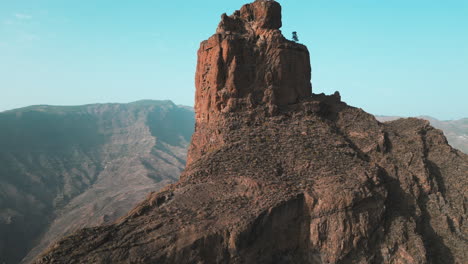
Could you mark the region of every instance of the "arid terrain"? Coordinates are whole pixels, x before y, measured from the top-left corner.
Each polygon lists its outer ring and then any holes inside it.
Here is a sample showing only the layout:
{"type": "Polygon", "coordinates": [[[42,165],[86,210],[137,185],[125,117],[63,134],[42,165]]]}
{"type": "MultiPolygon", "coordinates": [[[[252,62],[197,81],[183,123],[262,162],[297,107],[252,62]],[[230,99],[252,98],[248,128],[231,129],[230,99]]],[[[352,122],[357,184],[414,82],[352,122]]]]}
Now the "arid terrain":
{"type": "Polygon", "coordinates": [[[111,223],[131,209],[149,193],[176,181],[185,165],[186,152],[194,126],[193,111],[189,108],[177,106],[169,101],[140,101],[128,104],[101,104],[71,107],[35,106],[0,113],[0,263],[17,264],[29,252],[25,262],[33,258],[56,239],[83,227],[111,223]]]}
{"type": "MultiPolygon", "coordinates": [[[[104,104],[71,108],[65,107],[36,106],[7,112],[11,117],[14,112],[15,118],[10,120],[25,126],[41,129],[43,118],[47,116],[61,115],[65,118],[78,114],[96,114],[98,108],[108,114],[100,116],[102,123],[104,119],[113,120],[112,115],[120,115],[119,119],[128,118],[128,112],[141,112],[141,118],[125,122],[128,126],[126,135],[141,136],[141,139],[124,140],[120,145],[133,143],[144,149],[149,146],[142,147],[138,142],[152,141],[150,136],[135,132],[137,126],[143,128],[147,125],[153,124],[157,126],[161,125],[158,138],[162,135],[162,140],[167,141],[167,135],[172,134],[181,135],[181,142],[172,143],[172,150],[178,149],[175,154],[180,161],[176,162],[177,166],[160,161],[160,157],[152,157],[159,160],[150,167],[143,168],[139,162],[127,163],[119,166],[112,175],[99,172],[101,180],[84,187],[80,198],[72,199],[65,207],[55,206],[60,209],[47,209],[40,207],[38,202],[29,202],[32,204],[18,203],[2,212],[3,220],[18,221],[19,214],[27,214],[34,204],[34,210],[38,216],[34,225],[26,221],[7,225],[7,227],[15,226],[10,233],[3,231],[5,235],[2,241],[9,246],[12,241],[17,241],[27,246],[26,240],[39,234],[40,230],[50,229],[44,234],[40,234],[41,239],[35,239],[35,243],[29,244],[37,247],[28,256],[25,261],[34,257],[50,243],[67,233],[86,226],[92,226],[109,223],[123,215],[145,196],[149,192],[156,191],[163,186],[171,183],[178,178],[185,161],[185,154],[188,144],[189,136],[193,122],[189,113],[182,111],[185,109],[192,113],[194,119],[192,108],[186,107],[179,111],[184,114],[177,114],[172,113],[170,117],[160,118],[166,121],[148,118],[148,113],[154,112],[156,107],[169,106],[170,104],[148,101],[142,101],[129,106],[104,104]],[[15,238],[12,234],[13,231],[23,235],[15,238]],[[99,193],[95,191],[94,183],[98,184],[99,193]],[[128,172],[128,167],[139,172],[128,172]],[[127,184],[120,185],[122,180],[127,180],[127,184]],[[105,174],[113,181],[105,180],[105,174]],[[148,175],[156,176],[148,181],[148,175]],[[113,184],[115,180],[119,185],[113,184]],[[52,223],[46,222],[54,219],[52,223]]],[[[447,138],[450,145],[468,154],[468,129],[466,119],[450,121],[440,121],[430,117],[424,116],[419,118],[430,121],[432,126],[442,130],[447,138]]],[[[140,153],[141,149],[133,148],[120,153],[121,148],[115,148],[112,153],[122,160],[134,155],[144,157],[148,155],[140,153]]],[[[47,167],[47,174],[57,178],[62,173],[71,173],[62,167],[66,161],[60,161],[58,165],[47,167]]],[[[20,165],[20,161],[13,163],[5,163],[4,171],[13,164],[33,168],[43,166],[39,163],[34,165],[37,159],[25,165],[20,165]]],[[[87,165],[88,159],[81,160],[84,156],[73,160],[74,168],[87,165]]],[[[402,117],[376,116],[377,120],[384,122],[397,120],[402,117]]],[[[54,138],[43,143],[43,149],[49,144],[52,148],[58,139],[54,138]]],[[[103,165],[97,162],[98,166],[115,166],[115,157],[103,165]]],[[[41,156],[50,158],[54,151],[42,150],[41,156]]],[[[63,124],[63,118],[61,123],[54,122],[50,128],[57,129],[63,124]]],[[[83,140],[81,144],[95,142],[92,137],[83,140]]],[[[85,131],[86,126],[76,126],[77,131],[85,131]]],[[[7,174],[7,177],[17,177],[17,173],[7,174]]],[[[25,251],[13,251],[14,254],[25,254],[25,251]]],[[[88,173],[83,170],[75,173],[78,175],[88,173]]],[[[14,196],[21,201],[21,193],[14,196]]],[[[114,127],[123,127],[112,121],[114,127]]],[[[8,148],[3,148],[4,158],[8,148]]],[[[26,146],[21,152],[28,153],[26,146]]],[[[2,199],[8,199],[4,192],[2,199]]],[[[74,144],[78,144],[78,140],[74,139],[74,144]]],[[[101,148],[99,142],[95,148],[101,148]]],[[[10,156],[14,154],[10,147],[10,156]]],[[[116,129],[108,134],[116,133],[116,129]]],[[[4,259],[5,263],[12,260],[4,259]]],[[[44,133],[42,141],[46,138],[44,133]]],[[[7,246],[9,253],[11,248],[7,246]]],[[[10,256],[6,253],[2,256],[10,256]]],[[[6,135],[4,139],[10,138],[6,135]]]]}
{"type": "Polygon", "coordinates": [[[276,1],[258,0],[229,15],[223,14],[215,34],[200,44],[196,76],[195,127],[187,157],[187,165],[178,182],[150,195],[124,217],[111,224],[80,230],[64,238],[42,253],[34,263],[324,263],[465,263],[467,259],[467,217],[468,155],[451,147],[442,132],[423,120],[411,118],[381,123],[374,116],[344,103],[337,91],[334,95],[312,94],[310,61],[308,49],[304,45],[285,39],[281,32],[281,7],[276,1]]]}
{"type": "MultiPolygon", "coordinates": [[[[432,126],[443,131],[447,139],[449,144],[453,147],[458,149],[467,154],[468,154],[468,118],[465,118],[457,120],[444,120],[442,121],[432,117],[428,116],[420,116],[416,118],[418,118],[426,120],[430,122],[432,126]]],[[[382,122],[393,121],[401,118],[402,117],[386,116],[376,116],[377,119],[382,122]]]]}

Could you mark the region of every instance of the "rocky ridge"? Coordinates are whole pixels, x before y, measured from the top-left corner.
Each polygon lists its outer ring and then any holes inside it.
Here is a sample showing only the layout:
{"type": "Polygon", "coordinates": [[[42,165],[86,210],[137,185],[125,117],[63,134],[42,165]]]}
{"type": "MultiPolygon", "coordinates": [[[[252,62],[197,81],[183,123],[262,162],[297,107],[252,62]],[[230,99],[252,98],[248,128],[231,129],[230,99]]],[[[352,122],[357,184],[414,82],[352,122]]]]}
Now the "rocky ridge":
{"type": "Polygon", "coordinates": [[[111,223],[126,213],[145,197],[147,192],[156,190],[176,181],[185,165],[186,152],[194,124],[193,111],[175,105],[169,101],[151,101],[147,100],[128,104],[101,104],[81,106],[34,106],[0,113],[0,263],[18,263],[30,251],[24,262],[28,262],[56,239],[83,227],[111,223]]]}
{"type": "Polygon", "coordinates": [[[342,102],[338,92],[331,96],[311,94],[310,75],[310,65],[289,72],[290,63],[310,61],[304,47],[285,40],[280,34],[280,6],[276,1],[257,0],[228,17],[224,15],[215,35],[201,44],[196,76],[196,126],[189,152],[189,164],[178,182],[150,195],[127,215],[110,225],[85,229],[65,238],[44,253],[35,263],[463,263],[466,259],[468,225],[466,221],[468,156],[450,147],[442,132],[430,126],[428,122],[413,118],[381,123],[371,115],[342,102]],[[244,76],[250,81],[230,84],[225,76],[244,76]],[[266,63],[264,54],[273,59],[277,53],[284,63],[266,63]],[[259,45],[253,40],[264,38],[265,44],[259,45]],[[301,80],[299,86],[284,80],[301,80]],[[271,86],[268,72],[266,68],[272,68],[271,86]],[[233,67],[225,67],[230,56],[233,67]],[[282,49],[288,45],[298,48],[282,49]],[[244,41],[241,46],[235,41],[244,41]]]}
{"type": "MultiPolygon", "coordinates": [[[[457,120],[439,120],[435,118],[428,116],[420,116],[417,118],[423,119],[429,121],[431,125],[438,129],[442,130],[447,138],[448,142],[451,146],[460,150],[466,154],[468,154],[468,118],[465,118],[457,120]]],[[[393,121],[403,117],[389,116],[376,116],[377,120],[382,122],[393,121]]]]}

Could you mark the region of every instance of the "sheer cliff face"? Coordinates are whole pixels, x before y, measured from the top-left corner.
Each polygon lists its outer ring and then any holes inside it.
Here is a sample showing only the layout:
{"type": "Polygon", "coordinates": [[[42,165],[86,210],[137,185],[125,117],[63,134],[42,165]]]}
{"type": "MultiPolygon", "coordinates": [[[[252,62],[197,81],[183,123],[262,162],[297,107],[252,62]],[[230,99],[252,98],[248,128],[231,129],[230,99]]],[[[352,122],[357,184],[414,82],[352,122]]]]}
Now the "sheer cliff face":
{"type": "Polygon", "coordinates": [[[168,101],[141,101],[130,104],[109,104],[68,107],[37,106],[0,113],[0,263],[19,263],[32,247],[36,247],[29,254],[28,259],[33,258],[56,239],[85,226],[93,226],[112,222],[127,212],[146,196],[147,192],[156,190],[177,180],[179,175],[185,164],[186,151],[193,129],[194,120],[192,111],[179,107],[168,101]]]}
{"type": "Polygon", "coordinates": [[[300,98],[310,97],[312,91],[310,82],[311,73],[308,49],[303,45],[285,39],[279,29],[281,25],[281,6],[275,1],[257,1],[243,7],[230,16],[223,14],[222,19],[214,35],[202,43],[198,52],[198,62],[196,76],[196,103],[195,107],[197,122],[208,122],[220,112],[229,112],[256,106],[260,104],[267,104],[276,106],[297,103],[300,98]]]}
{"type": "Polygon", "coordinates": [[[112,225],[82,230],[60,241],[41,256],[36,263],[337,263],[461,263],[466,259],[466,237],[468,226],[466,215],[468,156],[450,147],[441,132],[433,128],[424,120],[405,119],[383,124],[366,112],[343,103],[339,95],[310,95],[310,66],[297,64],[309,59],[304,47],[284,40],[279,34],[280,21],[279,6],[276,2],[259,0],[242,8],[229,17],[224,16],[216,34],[201,46],[197,71],[196,112],[196,130],[192,139],[189,156],[190,162],[178,183],[150,195],[127,215],[112,225]],[[295,59],[290,62],[280,63],[282,53],[295,59]],[[239,59],[231,54],[242,54],[239,59]]]}
{"type": "Polygon", "coordinates": [[[201,43],[198,53],[198,62],[195,80],[196,85],[195,106],[197,125],[195,139],[192,143],[188,163],[199,157],[204,152],[209,151],[210,145],[222,144],[214,133],[211,128],[218,126],[223,113],[239,111],[251,109],[259,105],[266,105],[272,115],[281,106],[296,103],[302,98],[310,97],[312,92],[311,85],[311,73],[309,53],[305,46],[285,39],[279,29],[282,25],[281,18],[281,6],[275,1],[257,1],[243,7],[230,16],[223,14],[215,34],[207,40],[201,43]]]}

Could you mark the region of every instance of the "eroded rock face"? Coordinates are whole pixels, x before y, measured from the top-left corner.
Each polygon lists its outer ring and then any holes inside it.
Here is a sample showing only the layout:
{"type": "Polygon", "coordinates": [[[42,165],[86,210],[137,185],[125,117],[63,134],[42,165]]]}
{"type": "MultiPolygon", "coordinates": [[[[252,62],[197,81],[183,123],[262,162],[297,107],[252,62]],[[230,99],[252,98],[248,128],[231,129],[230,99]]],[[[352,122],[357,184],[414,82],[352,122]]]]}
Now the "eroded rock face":
{"type": "Polygon", "coordinates": [[[126,216],[112,225],[83,230],[60,241],[40,258],[37,263],[309,263],[462,263],[466,260],[467,230],[466,211],[468,156],[450,147],[441,132],[422,120],[408,119],[382,124],[371,115],[342,102],[338,92],[330,96],[310,94],[309,72],[300,70],[290,74],[281,73],[288,64],[281,63],[281,52],[299,57],[290,61],[293,65],[304,58],[301,46],[285,41],[279,34],[279,5],[273,1],[255,1],[230,17],[224,16],[216,35],[202,45],[197,72],[196,131],[192,138],[190,161],[178,183],[152,194],[126,216]],[[301,49],[296,53],[279,48],[282,44],[301,49]],[[248,71],[249,64],[255,71],[248,71]]]}
{"type": "Polygon", "coordinates": [[[311,96],[311,71],[308,51],[305,46],[285,39],[279,29],[281,25],[281,7],[276,1],[266,1],[262,0],[246,5],[230,16],[223,14],[222,19],[214,35],[202,43],[198,52],[198,63],[196,77],[196,103],[195,107],[198,122],[208,122],[220,112],[228,112],[240,109],[251,108],[259,104],[285,105],[295,103],[301,98],[305,98],[311,96]]]}
{"type": "Polygon", "coordinates": [[[266,105],[270,114],[274,114],[278,107],[296,103],[302,98],[310,97],[312,92],[311,83],[311,71],[309,53],[304,45],[287,40],[279,30],[282,24],[281,19],[281,6],[275,1],[258,0],[251,4],[247,4],[230,16],[223,14],[215,34],[207,40],[201,43],[198,53],[198,62],[196,76],[196,85],[195,106],[197,127],[188,156],[188,164],[210,149],[210,145],[218,145],[222,143],[213,128],[218,126],[223,113],[252,109],[259,105],[266,105]]]}

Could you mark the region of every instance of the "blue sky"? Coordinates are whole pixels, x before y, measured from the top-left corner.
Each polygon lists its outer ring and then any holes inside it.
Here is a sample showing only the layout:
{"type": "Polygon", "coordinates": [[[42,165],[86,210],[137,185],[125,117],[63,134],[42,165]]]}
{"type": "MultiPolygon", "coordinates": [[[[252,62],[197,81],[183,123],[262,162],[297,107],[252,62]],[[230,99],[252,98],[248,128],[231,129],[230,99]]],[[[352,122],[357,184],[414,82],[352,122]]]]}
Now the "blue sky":
{"type": "MultiPolygon", "coordinates": [[[[75,1],[53,0],[0,0],[0,111],[36,104],[70,105],[111,102],[128,102],[143,99],[172,99],[176,104],[193,105],[194,95],[194,73],[199,42],[213,34],[223,12],[230,14],[247,1],[225,1],[203,0],[197,1],[127,0],[85,0],[75,1]]],[[[372,0],[326,0],[308,1],[280,1],[283,7],[283,33],[289,38],[292,31],[297,31],[301,42],[309,47],[311,56],[313,93],[340,91],[345,102],[374,114],[411,116],[428,115],[441,119],[456,119],[468,116],[468,1],[456,0],[439,1],[405,0],[382,1],[372,0]]]]}

